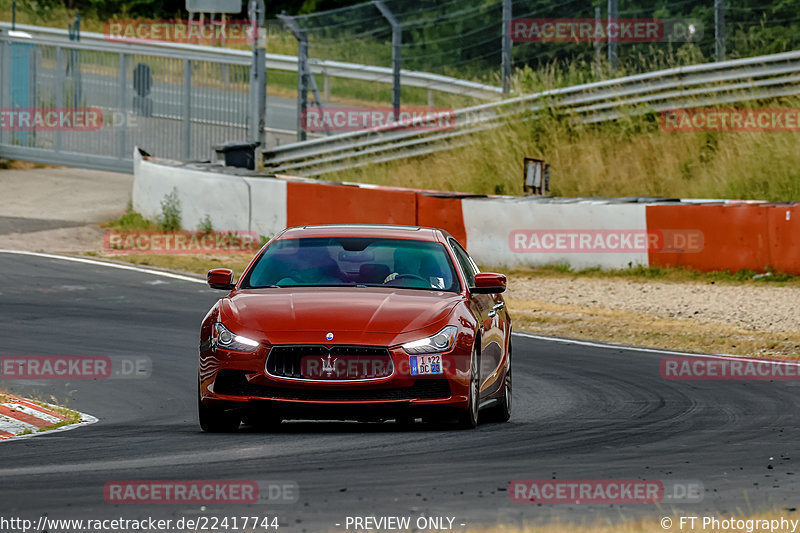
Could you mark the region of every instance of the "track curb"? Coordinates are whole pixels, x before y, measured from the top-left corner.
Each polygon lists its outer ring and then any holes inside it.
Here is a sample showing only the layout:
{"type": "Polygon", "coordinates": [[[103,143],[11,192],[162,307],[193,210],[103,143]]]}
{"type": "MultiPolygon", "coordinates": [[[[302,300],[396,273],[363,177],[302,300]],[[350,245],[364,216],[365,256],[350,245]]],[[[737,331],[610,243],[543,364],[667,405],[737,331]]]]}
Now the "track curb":
{"type": "Polygon", "coordinates": [[[14,395],[3,393],[0,405],[0,441],[17,440],[62,431],[73,429],[77,427],[94,423],[98,421],[96,417],[76,411],[80,416],[80,420],[63,426],[47,429],[60,423],[69,421],[68,417],[58,412],[58,407],[51,404],[44,404],[14,395]]]}

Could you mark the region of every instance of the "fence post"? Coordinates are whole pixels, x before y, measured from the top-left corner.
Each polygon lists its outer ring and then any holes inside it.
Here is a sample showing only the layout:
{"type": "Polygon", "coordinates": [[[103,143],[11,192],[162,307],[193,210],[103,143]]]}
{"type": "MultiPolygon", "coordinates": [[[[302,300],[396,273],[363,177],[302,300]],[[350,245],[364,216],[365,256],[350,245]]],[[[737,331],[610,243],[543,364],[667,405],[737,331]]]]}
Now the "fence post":
{"type": "Polygon", "coordinates": [[[307,72],[308,64],[308,44],[307,37],[304,31],[300,33],[301,37],[298,41],[298,95],[297,124],[298,140],[302,141],[306,140],[306,132],[303,125],[303,118],[307,111],[308,103],[307,99],[308,87],[308,76],[307,72]]]}
{"type": "Polygon", "coordinates": [[[724,61],[726,53],[725,16],[725,7],[724,0],[714,0],[715,22],[715,53],[717,61],[724,61]]]}
{"type": "Polygon", "coordinates": [[[307,111],[308,73],[308,42],[306,32],[297,25],[293,18],[285,14],[281,14],[277,16],[286,26],[298,42],[298,67],[297,122],[297,141],[306,141],[306,134],[303,124],[303,117],[307,111]]]}
{"type": "MultiPolygon", "coordinates": [[[[81,66],[81,52],[76,49],[70,49],[69,54],[70,55],[68,68],[73,85],[72,101],[69,106],[76,109],[83,106],[81,66]]],[[[68,25],[68,33],[70,41],[80,42],[80,34],[81,14],[77,13],[73,24],[68,25]]]]}
{"type": "MultiPolygon", "coordinates": [[[[13,101],[12,86],[13,59],[12,52],[12,45],[11,41],[4,41],[0,35],[0,109],[6,107],[10,107],[13,101]]],[[[13,134],[10,138],[5,128],[0,128],[0,145],[12,142],[13,134]]]]}
{"type": "MultiPolygon", "coordinates": [[[[5,93],[7,85],[6,81],[8,76],[5,71],[11,63],[6,56],[7,43],[0,37],[0,109],[4,109],[5,93]]],[[[0,128],[0,145],[3,145],[3,128],[0,128]]]]}
{"type": "Polygon", "coordinates": [[[251,0],[249,8],[251,20],[255,28],[252,56],[253,60],[250,73],[250,108],[251,112],[248,130],[248,142],[257,143],[263,148],[265,142],[266,87],[266,28],[264,28],[264,21],[265,13],[264,0],[251,0]]]}
{"type": "Polygon", "coordinates": [[[120,52],[119,61],[119,97],[118,107],[120,112],[124,118],[124,127],[119,128],[118,135],[118,157],[121,159],[126,159],[132,155],[126,151],[126,136],[130,118],[127,112],[128,105],[127,80],[127,54],[120,52]]]}
{"type": "MultiPolygon", "coordinates": [[[[55,89],[55,108],[61,112],[60,110],[64,108],[64,72],[63,49],[61,46],[56,46],[55,50],[56,56],[56,65],[54,89],[55,89]]],[[[55,133],[55,141],[54,148],[56,152],[61,152],[63,132],[58,128],[55,133]]]]}
{"type": "Polygon", "coordinates": [[[401,101],[401,75],[402,53],[402,27],[393,14],[385,5],[381,0],[373,0],[373,3],[392,27],[392,55],[393,83],[392,102],[395,122],[399,121],[401,101]]]}
{"type": "Polygon", "coordinates": [[[503,94],[508,94],[510,90],[511,64],[512,56],[511,26],[512,10],[512,0],[503,0],[502,7],[502,22],[503,26],[502,33],[502,88],[503,94]]]}
{"type": "Polygon", "coordinates": [[[594,27],[595,35],[595,59],[598,79],[601,75],[602,71],[602,54],[600,33],[597,31],[600,27],[602,23],[601,16],[601,7],[595,7],[595,29],[594,27]]]}
{"type": "Polygon", "coordinates": [[[183,107],[183,133],[184,137],[183,150],[183,160],[188,161],[191,157],[191,70],[191,60],[184,58],[184,86],[183,90],[184,94],[183,107]]]}
{"type": "MultiPolygon", "coordinates": [[[[618,48],[619,30],[617,32],[617,37],[615,38],[611,36],[610,30],[608,30],[608,59],[611,71],[616,71],[618,67],[618,48]]],[[[618,5],[617,0],[608,0],[608,26],[610,27],[612,23],[617,25],[619,29],[618,12],[618,5]]]]}

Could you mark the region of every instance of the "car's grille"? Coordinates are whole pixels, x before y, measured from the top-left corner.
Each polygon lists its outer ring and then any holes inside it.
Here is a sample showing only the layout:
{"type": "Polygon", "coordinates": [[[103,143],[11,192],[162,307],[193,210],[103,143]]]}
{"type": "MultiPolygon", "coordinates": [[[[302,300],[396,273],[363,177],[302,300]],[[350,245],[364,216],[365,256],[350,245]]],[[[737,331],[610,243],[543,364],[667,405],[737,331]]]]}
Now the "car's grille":
{"type": "Polygon", "coordinates": [[[367,401],[390,400],[427,399],[444,399],[451,396],[448,380],[444,379],[417,379],[413,386],[400,388],[362,389],[349,389],[343,390],[333,389],[305,388],[292,387],[288,388],[254,384],[247,380],[245,371],[235,370],[222,370],[218,373],[214,386],[214,392],[218,394],[277,399],[317,401],[367,401]]]}
{"type": "MultiPolygon", "coordinates": [[[[285,345],[272,347],[266,360],[266,372],[272,376],[297,379],[329,380],[333,381],[347,379],[377,379],[390,376],[394,369],[389,350],[383,347],[338,345],[329,348],[323,345],[285,345]],[[340,368],[347,368],[347,364],[361,362],[367,371],[348,376],[337,376],[330,372],[324,372],[325,364],[335,366],[338,360],[341,364],[340,368]]],[[[356,363],[350,368],[361,368],[356,363]]]]}

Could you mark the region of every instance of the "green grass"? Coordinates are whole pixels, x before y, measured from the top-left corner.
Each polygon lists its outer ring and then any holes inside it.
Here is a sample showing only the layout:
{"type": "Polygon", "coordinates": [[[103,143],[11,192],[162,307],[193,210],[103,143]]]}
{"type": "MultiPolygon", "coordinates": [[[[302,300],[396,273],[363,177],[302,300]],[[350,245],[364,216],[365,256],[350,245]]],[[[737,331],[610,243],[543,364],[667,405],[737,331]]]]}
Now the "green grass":
{"type": "Polygon", "coordinates": [[[67,407],[67,399],[62,403],[65,405],[60,405],[57,401],[55,397],[51,396],[51,402],[47,402],[35,397],[27,399],[38,405],[56,412],[61,415],[67,417],[67,420],[58,423],[52,426],[48,426],[42,429],[43,430],[53,429],[81,421],[81,414],[67,407]]]}
{"type": "Polygon", "coordinates": [[[103,225],[103,227],[110,229],[114,229],[122,231],[141,231],[156,230],[160,229],[159,225],[156,222],[146,219],[140,214],[129,210],[122,216],[119,219],[113,220],[103,225]]]}
{"type": "MultiPolygon", "coordinates": [[[[162,222],[151,220],[132,210],[132,206],[130,204],[127,208],[126,213],[119,218],[104,223],[100,225],[101,228],[122,231],[178,231],[174,229],[166,228],[162,222]]],[[[209,233],[214,231],[210,218],[207,214],[201,221],[196,230],[204,233],[209,233]]],[[[259,246],[262,246],[272,238],[272,235],[259,235],[259,246]]]]}
{"type": "Polygon", "coordinates": [[[80,416],[78,415],[76,419],[70,420],[62,421],[56,424],[42,428],[41,428],[36,432],[40,433],[56,429],[70,425],[74,424],[80,421],[80,416]]]}

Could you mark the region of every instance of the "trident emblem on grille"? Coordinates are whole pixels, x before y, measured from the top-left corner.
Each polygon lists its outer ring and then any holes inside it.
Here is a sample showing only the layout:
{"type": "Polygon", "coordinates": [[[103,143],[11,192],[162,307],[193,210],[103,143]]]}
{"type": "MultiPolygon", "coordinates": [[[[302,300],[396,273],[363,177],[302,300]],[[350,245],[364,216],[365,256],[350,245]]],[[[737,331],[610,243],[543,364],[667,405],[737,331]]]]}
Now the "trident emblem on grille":
{"type": "Polygon", "coordinates": [[[334,368],[333,364],[331,360],[331,355],[329,354],[326,359],[322,357],[322,371],[329,375],[333,373],[334,372],[334,368]]]}

